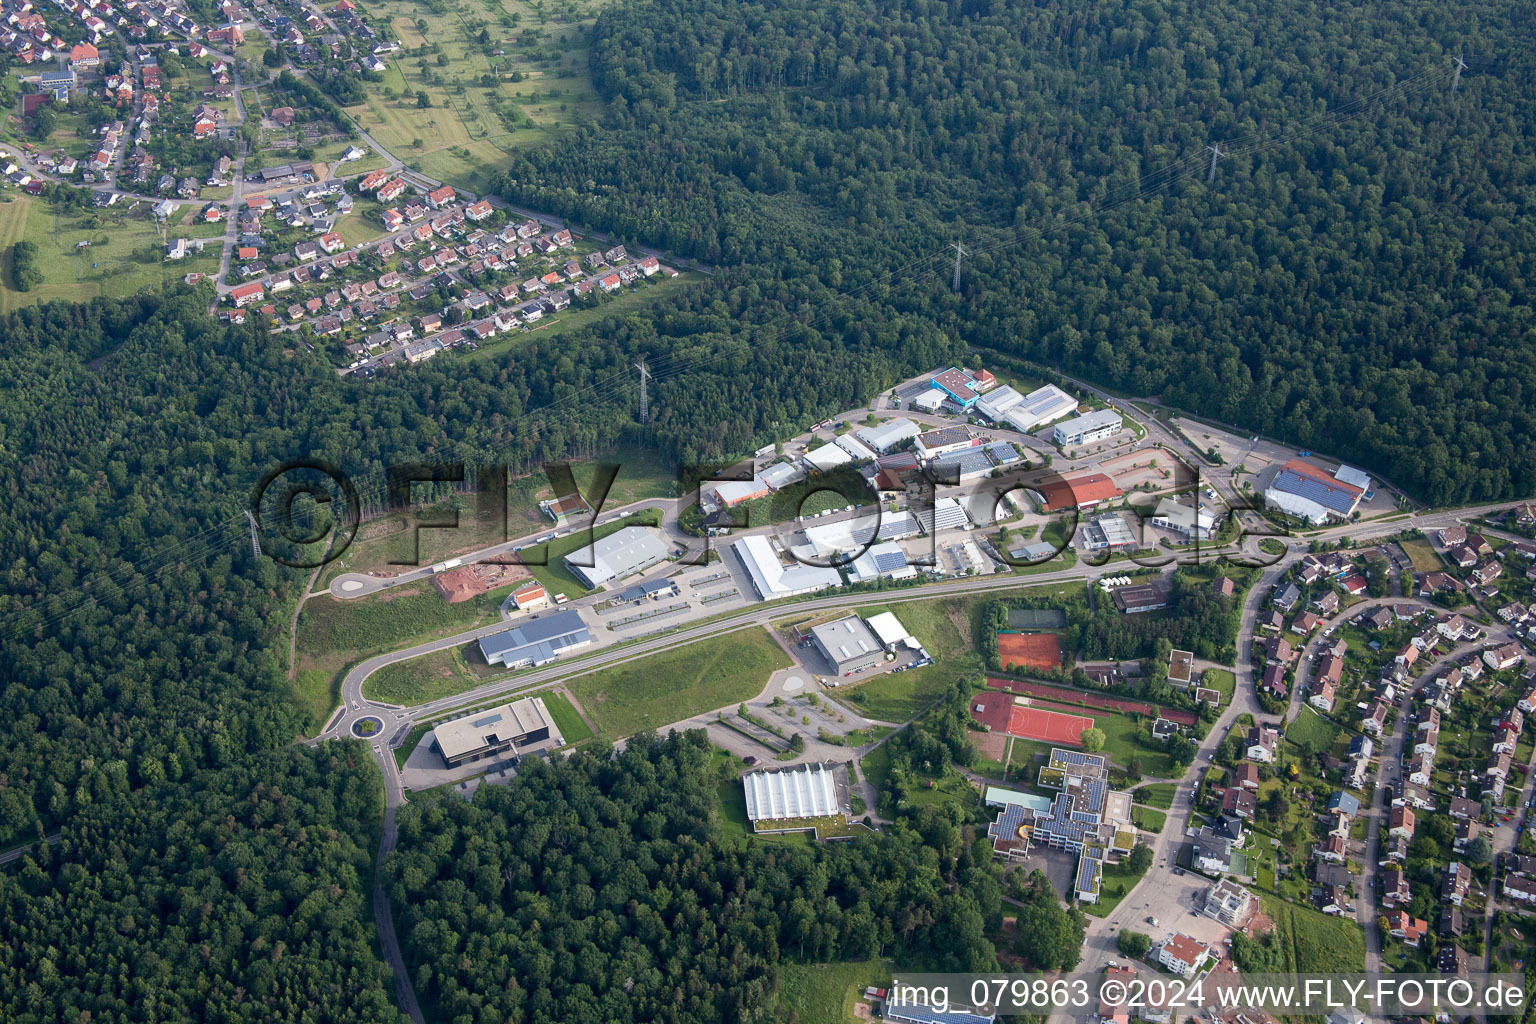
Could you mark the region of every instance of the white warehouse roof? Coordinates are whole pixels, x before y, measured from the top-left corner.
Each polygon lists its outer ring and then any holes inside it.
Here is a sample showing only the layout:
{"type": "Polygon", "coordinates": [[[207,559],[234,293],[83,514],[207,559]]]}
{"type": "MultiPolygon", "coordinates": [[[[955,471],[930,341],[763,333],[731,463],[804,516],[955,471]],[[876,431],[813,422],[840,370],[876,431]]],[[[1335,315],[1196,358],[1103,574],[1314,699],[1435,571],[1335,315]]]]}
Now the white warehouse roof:
{"type": "Polygon", "coordinates": [[[830,443],[816,449],[806,452],[803,457],[804,461],[814,468],[820,470],[825,471],[847,463],[853,461],[853,456],[842,447],[830,443]]]}
{"type": "Polygon", "coordinates": [[[931,388],[913,397],[909,402],[912,407],[925,412],[934,412],[942,405],[947,396],[937,388],[931,388]]]}
{"type": "Polygon", "coordinates": [[[1006,412],[1022,403],[1025,399],[1014,388],[1006,385],[996,389],[979,399],[976,405],[977,410],[994,421],[999,421],[1006,412]]]}
{"type": "Polygon", "coordinates": [[[798,563],[788,567],[782,564],[766,537],[759,535],[748,535],[734,542],[732,547],[747,570],[760,597],[766,600],[800,594],[842,585],[842,575],[835,569],[806,565],[798,563]]]}
{"type": "Polygon", "coordinates": [[[838,800],[835,776],[818,763],[788,770],[754,772],[743,777],[747,814],[751,821],[832,816],[843,812],[838,800]]]}
{"type": "Polygon", "coordinates": [[[853,434],[845,434],[836,438],[832,443],[846,452],[855,460],[874,460],[878,454],[867,446],[857,437],[853,434]]]}
{"type": "Polygon", "coordinates": [[[1052,422],[1075,411],[1077,407],[1077,400],[1055,385],[1046,385],[1025,396],[1022,402],[1006,412],[1005,419],[1022,432],[1028,432],[1052,422]]]}
{"type": "Polygon", "coordinates": [[[904,441],[917,436],[923,431],[915,422],[904,417],[887,421],[876,426],[863,428],[856,432],[858,438],[877,451],[885,452],[904,441]]]}

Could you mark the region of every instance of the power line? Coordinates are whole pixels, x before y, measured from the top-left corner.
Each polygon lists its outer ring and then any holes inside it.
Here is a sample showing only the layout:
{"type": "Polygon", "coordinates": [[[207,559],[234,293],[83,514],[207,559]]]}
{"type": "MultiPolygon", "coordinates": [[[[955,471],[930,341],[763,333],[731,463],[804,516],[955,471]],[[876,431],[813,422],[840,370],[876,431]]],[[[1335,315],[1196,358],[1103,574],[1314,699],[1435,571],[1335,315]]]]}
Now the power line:
{"type": "MultiPolygon", "coordinates": [[[[1305,138],[1328,127],[1344,123],[1400,93],[1404,94],[1452,79],[1453,90],[1468,62],[1457,56],[1452,67],[1428,70],[1344,103],[1298,127],[1265,136],[1258,131],[1173,162],[1139,177],[1135,188],[1107,202],[1087,206],[1074,216],[1062,218],[1044,227],[1027,226],[987,243],[964,248],[959,242],[876,273],[862,285],[839,294],[837,303],[820,315],[789,324],[756,345],[784,341],[797,331],[812,331],[841,314],[850,301],[901,278],[920,275],[955,253],[954,289],[958,290],[960,260],[994,253],[1065,230],[1176,185],[1205,169],[1209,179],[1218,157],[1252,155],[1305,138]],[[1203,156],[1206,151],[1213,153],[1208,168],[1203,156]]],[[[52,613],[7,635],[6,640],[53,624],[79,610],[99,592],[135,575],[153,581],[185,561],[196,561],[228,546],[224,532],[244,517],[248,520],[253,538],[257,535],[257,518],[243,510],[171,545],[168,549],[135,562],[127,562],[79,587],[84,598],[72,607],[52,613]]],[[[707,368],[738,354],[735,347],[705,357],[689,358],[672,351],[645,365],[641,373],[641,421],[648,419],[648,382],[665,382],[691,371],[707,368]]],[[[573,404],[599,402],[625,394],[630,386],[630,365],[525,413],[551,414],[573,404]]],[[[365,510],[384,507],[388,494],[387,479],[382,479],[383,467],[351,478],[365,510]]],[[[1492,62],[1472,58],[1479,68],[1503,66],[1503,59],[1492,62]]]]}

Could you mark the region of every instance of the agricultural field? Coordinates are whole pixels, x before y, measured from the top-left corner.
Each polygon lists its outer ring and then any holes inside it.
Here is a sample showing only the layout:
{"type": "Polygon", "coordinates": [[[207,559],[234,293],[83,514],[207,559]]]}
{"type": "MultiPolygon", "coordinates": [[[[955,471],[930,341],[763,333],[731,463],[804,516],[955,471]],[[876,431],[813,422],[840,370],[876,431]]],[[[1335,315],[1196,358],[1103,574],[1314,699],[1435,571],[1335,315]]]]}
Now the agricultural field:
{"type": "Polygon", "coordinates": [[[578,0],[554,8],[512,0],[439,0],[426,4],[409,4],[399,0],[368,0],[361,8],[370,21],[395,33],[402,49],[392,55],[383,81],[349,112],[380,143],[423,173],[481,193],[510,165],[509,155],[519,147],[541,143],[598,116],[602,109],[589,78],[587,34],[600,6],[593,0],[578,0]]]}
{"type": "Polygon", "coordinates": [[[577,677],[568,682],[569,689],[598,727],[600,739],[610,742],[645,729],[660,729],[694,715],[742,702],[760,693],[772,672],[791,666],[789,658],[765,630],[749,628],[577,677]]]}
{"type": "MultiPolygon", "coordinates": [[[[221,246],[212,240],[205,251],[175,262],[165,262],[161,231],[149,214],[148,203],[84,210],[57,207],[40,198],[6,193],[0,201],[0,312],[59,299],[81,302],[100,296],[119,297],[154,287],[192,272],[217,273],[221,246]],[[25,292],[17,291],[11,265],[11,247],[23,239],[36,244],[43,283],[25,292]]],[[[196,238],[199,232],[172,229],[172,235],[196,238]]]]}

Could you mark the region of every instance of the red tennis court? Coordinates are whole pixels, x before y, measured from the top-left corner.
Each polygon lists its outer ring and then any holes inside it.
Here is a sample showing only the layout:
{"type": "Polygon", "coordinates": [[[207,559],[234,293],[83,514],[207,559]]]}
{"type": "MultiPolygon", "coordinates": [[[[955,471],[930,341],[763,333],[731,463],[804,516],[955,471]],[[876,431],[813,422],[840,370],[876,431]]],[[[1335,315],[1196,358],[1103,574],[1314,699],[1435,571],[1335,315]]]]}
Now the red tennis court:
{"type": "Polygon", "coordinates": [[[1080,745],[1080,733],[1096,724],[1091,717],[1061,713],[1040,708],[1014,705],[1010,710],[1007,732],[1017,737],[1060,744],[1080,745]]]}

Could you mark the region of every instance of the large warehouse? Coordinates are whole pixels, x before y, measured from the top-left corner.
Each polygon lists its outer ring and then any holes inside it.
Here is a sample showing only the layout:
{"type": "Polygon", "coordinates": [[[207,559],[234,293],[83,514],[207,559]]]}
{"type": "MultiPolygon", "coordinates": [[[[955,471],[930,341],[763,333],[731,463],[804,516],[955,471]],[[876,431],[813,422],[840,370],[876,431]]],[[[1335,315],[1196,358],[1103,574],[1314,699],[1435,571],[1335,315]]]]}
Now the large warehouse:
{"type": "Polygon", "coordinates": [[[764,600],[793,596],[842,585],[842,576],[836,569],[796,563],[790,566],[784,565],[766,537],[759,535],[748,535],[734,542],[732,548],[749,574],[755,591],[764,600]]]}
{"type": "Polygon", "coordinates": [[[1334,475],[1299,458],[1286,462],[1264,493],[1267,505],[1316,524],[1321,524],[1331,518],[1346,519],[1357,509],[1370,483],[1369,477],[1349,467],[1341,467],[1334,475]]]}
{"type": "Polygon", "coordinates": [[[850,615],[844,618],[812,627],[810,631],[814,644],[827,659],[838,675],[850,675],[882,663],[885,653],[880,642],[857,615],[850,615]]]}
{"type": "Polygon", "coordinates": [[[552,731],[552,721],[541,698],[534,697],[520,700],[438,725],[433,731],[434,745],[449,768],[489,757],[550,738],[552,731]]]}
{"type": "Polygon", "coordinates": [[[1055,385],[1046,385],[1024,396],[1022,401],[1004,410],[1003,419],[1017,430],[1028,433],[1047,425],[1075,411],[1078,405],[1077,400],[1055,385]]]}
{"type": "Polygon", "coordinates": [[[503,632],[480,638],[478,645],[488,665],[501,665],[511,668],[531,667],[546,664],[565,651],[589,645],[594,639],[576,610],[564,610],[544,618],[531,619],[503,632]]]}
{"type": "Polygon", "coordinates": [[[856,437],[869,448],[878,453],[886,453],[905,441],[915,438],[923,431],[914,421],[904,417],[883,421],[875,426],[862,428],[856,432],[856,437]]]}
{"type": "Polygon", "coordinates": [[[846,804],[847,782],[839,766],[828,767],[822,764],[810,764],[787,769],[753,772],[743,777],[747,815],[756,827],[759,822],[838,816],[850,813],[846,804]]]}
{"type": "Polygon", "coordinates": [[[651,528],[633,526],[627,527],[596,541],[589,547],[578,548],[565,556],[566,567],[590,588],[594,589],[638,573],[665,560],[667,556],[667,545],[659,533],[651,528]],[[578,562],[591,562],[589,566],[578,562]]]}

